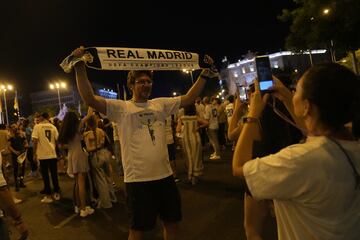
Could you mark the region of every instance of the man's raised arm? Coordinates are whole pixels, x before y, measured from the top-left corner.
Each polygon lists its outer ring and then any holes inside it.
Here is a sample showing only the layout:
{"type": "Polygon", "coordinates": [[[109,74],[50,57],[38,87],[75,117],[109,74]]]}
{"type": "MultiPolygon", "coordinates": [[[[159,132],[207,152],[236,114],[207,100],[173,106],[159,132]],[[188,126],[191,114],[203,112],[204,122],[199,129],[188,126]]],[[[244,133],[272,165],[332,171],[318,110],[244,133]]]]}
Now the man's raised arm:
{"type": "MultiPolygon", "coordinates": [[[[106,102],[104,98],[99,96],[95,95],[92,87],[90,82],[89,82],[86,70],[85,63],[81,61],[75,65],[75,67],[77,87],[81,97],[83,100],[87,105],[104,114],[106,114],[106,102]]],[[[73,52],[74,57],[81,57],[84,53],[84,48],[80,47],[73,52]]]]}
{"type": "MultiPolygon", "coordinates": [[[[196,97],[198,97],[202,91],[204,87],[207,80],[212,78],[217,74],[211,69],[203,69],[196,82],[195,83],[189,90],[186,94],[181,96],[181,104],[180,108],[192,104],[194,104],[196,97]]],[[[210,57],[206,55],[204,60],[207,64],[212,65],[213,65],[213,61],[210,57]]]]}

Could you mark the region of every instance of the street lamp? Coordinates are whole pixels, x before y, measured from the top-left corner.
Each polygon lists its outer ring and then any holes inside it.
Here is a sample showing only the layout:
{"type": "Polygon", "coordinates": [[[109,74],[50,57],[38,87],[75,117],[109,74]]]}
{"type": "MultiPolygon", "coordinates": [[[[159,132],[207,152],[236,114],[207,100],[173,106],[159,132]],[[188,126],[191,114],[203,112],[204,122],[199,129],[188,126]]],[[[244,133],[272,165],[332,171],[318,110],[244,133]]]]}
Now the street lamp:
{"type": "Polygon", "coordinates": [[[174,97],[178,95],[177,94],[176,92],[173,92],[173,95],[174,97]]]}
{"type": "Polygon", "coordinates": [[[324,10],[323,8],[323,13],[324,15],[328,15],[330,13],[330,9],[329,8],[325,8],[324,10]]]}
{"type": "Polygon", "coordinates": [[[190,74],[191,80],[193,85],[194,81],[193,79],[193,75],[192,71],[194,70],[183,69],[183,73],[184,72],[188,74],[190,74]]]}
{"type": "Polygon", "coordinates": [[[7,125],[9,124],[8,115],[7,104],[6,95],[6,91],[9,90],[13,90],[13,86],[11,85],[6,85],[8,86],[2,85],[1,86],[1,91],[3,92],[4,104],[6,117],[6,121],[7,125]]]}
{"type": "Polygon", "coordinates": [[[66,89],[66,83],[64,82],[55,82],[53,83],[52,83],[49,85],[50,89],[54,90],[55,88],[57,91],[58,98],[59,108],[59,112],[61,109],[61,103],[60,92],[60,88],[66,89]]]}

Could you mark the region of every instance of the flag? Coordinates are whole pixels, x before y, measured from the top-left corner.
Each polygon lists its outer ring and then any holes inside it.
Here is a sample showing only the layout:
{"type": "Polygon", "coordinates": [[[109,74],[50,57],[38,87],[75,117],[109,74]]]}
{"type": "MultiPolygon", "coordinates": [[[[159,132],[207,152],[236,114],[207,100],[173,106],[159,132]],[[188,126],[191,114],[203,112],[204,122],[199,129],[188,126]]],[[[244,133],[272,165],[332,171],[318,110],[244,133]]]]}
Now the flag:
{"type": "Polygon", "coordinates": [[[18,113],[19,109],[18,100],[17,91],[15,91],[14,106],[14,111],[15,109],[18,113]]]}
{"type": "Polygon", "coordinates": [[[123,95],[125,102],[127,99],[127,94],[124,84],[123,86],[123,95]]]}

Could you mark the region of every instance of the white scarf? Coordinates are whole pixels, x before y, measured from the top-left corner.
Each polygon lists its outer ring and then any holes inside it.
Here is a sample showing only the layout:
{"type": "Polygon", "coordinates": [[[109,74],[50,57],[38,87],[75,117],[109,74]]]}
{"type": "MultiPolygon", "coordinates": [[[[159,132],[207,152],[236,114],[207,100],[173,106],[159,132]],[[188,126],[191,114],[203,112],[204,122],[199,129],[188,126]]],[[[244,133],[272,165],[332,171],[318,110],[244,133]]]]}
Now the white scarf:
{"type": "Polygon", "coordinates": [[[96,48],[87,48],[84,56],[80,58],[76,58],[72,55],[70,55],[64,59],[60,65],[65,72],[70,72],[75,64],[80,61],[84,61],[88,67],[100,70],[185,70],[191,70],[200,69],[199,62],[199,58],[198,54],[194,53],[180,51],[153,49],[129,48],[94,47],[96,48]]]}

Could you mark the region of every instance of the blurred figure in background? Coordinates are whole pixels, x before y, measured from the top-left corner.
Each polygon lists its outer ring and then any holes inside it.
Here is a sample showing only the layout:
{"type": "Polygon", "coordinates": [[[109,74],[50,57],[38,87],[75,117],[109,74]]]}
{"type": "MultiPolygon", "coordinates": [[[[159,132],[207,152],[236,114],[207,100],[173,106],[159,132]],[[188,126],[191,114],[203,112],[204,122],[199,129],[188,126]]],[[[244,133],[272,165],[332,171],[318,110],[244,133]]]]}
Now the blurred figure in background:
{"type": "Polygon", "coordinates": [[[194,186],[198,182],[198,178],[203,174],[202,149],[201,141],[199,131],[199,129],[208,126],[208,122],[202,118],[197,115],[195,105],[189,105],[184,108],[184,116],[181,117],[178,122],[177,131],[180,131],[183,125],[183,144],[184,148],[183,150],[185,154],[188,165],[188,179],[194,186]]]}
{"type": "Polygon", "coordinates": [[[79,213],[81,217],[85,217],[94,213],[94,209],[89,206],[86,197],[87,192],[86,189],[86,182],[89,169],[88,155],[82,148],[81,142],[82,140],[82,135],[81,131],[85,123],[92,114],[90,109],[87,116],[80,121],[77,113],[73,112],[67,112],[64,118],[63,123],[60,129],[59,138],[58,142],[61,144],[62,148],[68,148],[68,174],[75,176],[75,192],[74,190],[75,213],[79,213]]]}

